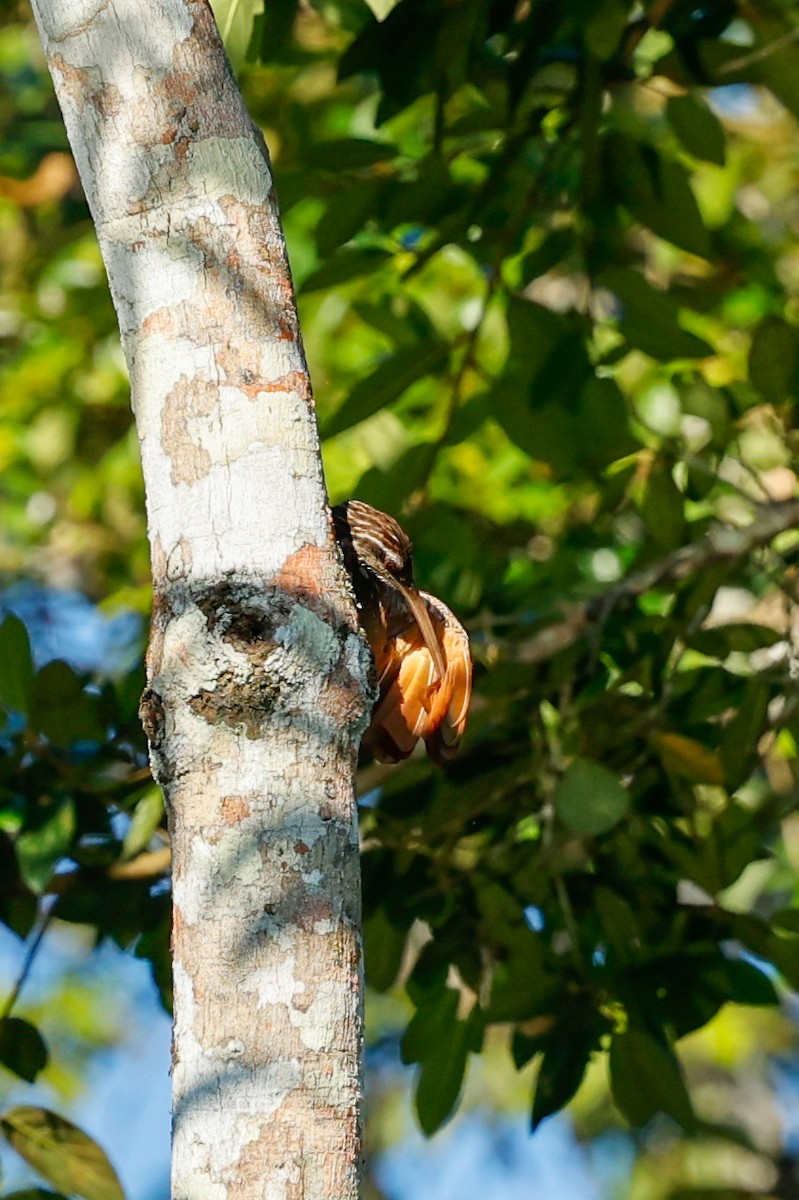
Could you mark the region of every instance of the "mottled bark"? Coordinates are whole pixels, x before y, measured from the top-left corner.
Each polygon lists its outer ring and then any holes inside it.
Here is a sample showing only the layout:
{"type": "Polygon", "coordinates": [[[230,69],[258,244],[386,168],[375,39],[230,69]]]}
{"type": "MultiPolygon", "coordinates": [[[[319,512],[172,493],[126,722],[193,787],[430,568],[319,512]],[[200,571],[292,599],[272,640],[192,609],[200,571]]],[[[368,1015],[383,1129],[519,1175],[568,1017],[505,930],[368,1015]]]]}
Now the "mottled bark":
{"type": "Polygon", "coordinates": [[[353,788],[355,757],[368,706],[368,659],[331,537],[311,394],[266,149],[245,112],[204,0],[33,0],[36,16],[109,275],[129,367],[146,487],[156,603],[143,708],[155,772],[167,795],[173,836],[175,1013],[173,1194],[176,1200],[351,1200],[358,1192],[361,988],[357,830],[353,788]]]}

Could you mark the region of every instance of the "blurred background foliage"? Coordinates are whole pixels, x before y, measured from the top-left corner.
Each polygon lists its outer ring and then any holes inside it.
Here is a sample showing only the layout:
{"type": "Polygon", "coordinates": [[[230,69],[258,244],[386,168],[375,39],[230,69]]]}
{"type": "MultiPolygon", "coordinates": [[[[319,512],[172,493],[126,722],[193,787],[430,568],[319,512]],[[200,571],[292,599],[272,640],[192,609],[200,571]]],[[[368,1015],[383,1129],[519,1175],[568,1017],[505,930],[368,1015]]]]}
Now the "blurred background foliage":
{"type": "MultiPolygon", "coordinates": [[[[250,109],[270,145],[315,388],[331,501],[354,495],[395,513],[414,537],[417,578],[458,612],[472,633],[477,691],[464,752],[445,774],[420,757],[392,769],[363,763],[361,782],[368,1011],[368,1197],[420,1195],[396,1169],[396,1151],[409,1137],[403,1065],[413,1066],[415,1121],[432,1135],[461,1103],[462,1114],[442,1136],[452,1156],[467,1156],[459,1129],[490,1131],[523,1111],[534,1128],[569,1103],[567,1177],[579,1160],[596,1196],[686,1200],[799,1195],[796,1000],[799,978],[797,770],[799,647],[799,510],[794,399],[799,379],[799,9],[790,0],[217,0],[215,8],[250,109]]],[[[13,961],[32,964],[38,947],[75,936],[146,959],[165,1006],[169,1004],[167,845],[136,716],[149,588],[142,490],[123,359],[99,253],[27,7],[5,0],[0,31],[0,572],[6,616],[0,630],[0,918],[22,946],[13,961]]],[[[10,972],[0,1040],[0,1087],[18,1100],[36,1077],[62,1111],[88,1052],[114,1038],[114,1019],[86,1021],[103,996],[84,985],[54,984],[47,1004],[26,1002],[26,966],[10,972]]],[[[100,1156],[88,1183],[64,1167],[95,1152],[53,1117],[46,1136],[19,1104],[1,1124],[7,1140],[60,1191],[115,1200],[115,1177],[100,1156]]],[[[491,1194],[477,1167],[461,1196],[491,1194]]]]}

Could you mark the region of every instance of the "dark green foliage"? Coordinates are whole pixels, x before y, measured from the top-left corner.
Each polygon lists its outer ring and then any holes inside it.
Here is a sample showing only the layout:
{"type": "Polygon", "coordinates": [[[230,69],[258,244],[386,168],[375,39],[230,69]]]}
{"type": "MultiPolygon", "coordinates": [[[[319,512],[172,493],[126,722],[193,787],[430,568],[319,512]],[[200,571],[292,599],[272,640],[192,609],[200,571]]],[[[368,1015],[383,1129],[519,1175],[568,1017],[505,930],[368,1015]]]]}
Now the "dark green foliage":
{"type": "Polygon", "coordinates": [[[0,1023],[0,1063],[15,1074],[28,1082],[33,1082],[38,1074],[46,1066],[48,1059],[47,1047],[37,1029],[27,1021],[14,1017],[6,1017],[0,1023]]]}

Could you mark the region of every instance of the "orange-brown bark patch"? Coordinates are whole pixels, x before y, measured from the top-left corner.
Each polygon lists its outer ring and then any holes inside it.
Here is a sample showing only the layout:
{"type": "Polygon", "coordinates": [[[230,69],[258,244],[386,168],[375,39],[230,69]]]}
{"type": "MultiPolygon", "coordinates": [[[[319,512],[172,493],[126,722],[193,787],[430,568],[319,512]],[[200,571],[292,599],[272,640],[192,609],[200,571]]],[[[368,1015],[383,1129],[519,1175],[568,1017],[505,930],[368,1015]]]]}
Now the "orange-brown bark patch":
{"type": "MultiPolygon", "coordinates": [[[[335,559],[331,545],[316,545],[307,543],[286,559],[275,579],[276,586],[294,597],[309,608],[323,620],[338,624],[341,616],[335,601],[342,593],[338,564],[335,559]]],[[[354,620],[350,628],[356,628],[354,620]]]]}
{"type": "Polygon", "coordinates": [[[162,445],[172,464],[172,481],[176,484],[180,482],[193,483],[207,475],[212,465],[211,456],[205,448],[193,440],[189,426],[191,421],[209,416],[216,406],[218,397],[216,386],[209,381],[182,375],[165,398],[161,419],[162,445]]]}
{"type": "Polygon", "coordinates": [[[220,815],[223,822],[230,825],[238,824],[243,820],[250,815],[250,807],[245,798],[239,795],[231,795],[223,798],[221,805],[220,815]]]}

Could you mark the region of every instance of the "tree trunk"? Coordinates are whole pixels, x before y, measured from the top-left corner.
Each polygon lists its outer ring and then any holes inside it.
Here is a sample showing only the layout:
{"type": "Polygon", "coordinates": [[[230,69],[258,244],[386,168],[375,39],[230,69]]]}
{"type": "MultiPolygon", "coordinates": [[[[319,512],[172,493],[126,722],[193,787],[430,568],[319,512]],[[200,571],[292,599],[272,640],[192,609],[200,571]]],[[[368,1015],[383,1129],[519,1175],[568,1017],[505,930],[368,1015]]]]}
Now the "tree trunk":
{"type": "Polygon", "coordinates": [[[349,1200],[358,1194],[361,996],[357,827],[353,783],[357,746],[368,712],[368,658],[330,532],[311,394],[266,149],[241,104],[206,0],[34,0],[34,9],[110,279],[129,368],[145,478],[155,597],[143,711],[156,776],[166,792],[173,838],[175,1017],[173,1195],[177,1199],[349,1200]]]}

